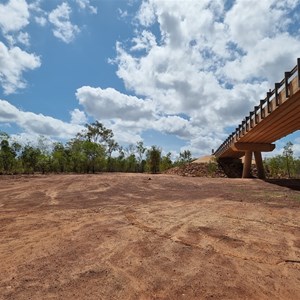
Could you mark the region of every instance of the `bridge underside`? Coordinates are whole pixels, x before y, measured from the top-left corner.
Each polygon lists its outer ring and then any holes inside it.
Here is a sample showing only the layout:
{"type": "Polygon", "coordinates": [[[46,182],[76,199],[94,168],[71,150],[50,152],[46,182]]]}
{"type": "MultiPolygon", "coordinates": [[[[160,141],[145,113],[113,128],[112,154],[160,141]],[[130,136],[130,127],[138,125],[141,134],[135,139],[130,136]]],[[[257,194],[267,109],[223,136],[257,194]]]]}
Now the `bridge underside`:
{"type": "Polygon", "coordinates": [[[300,85],[299,74],[289,81],[289,76],[294,72],[300,69],[300,61],[298,58],[298,68],[295,67],[291,72],[286,72],[284,80],[280,83],[275,84],[275,89],[267,93],[266,99],[260,101],[260,105],[254,107],[254,111],[247,116],[238,127],[219,148],[215,153],[216,158],[240,158],[244,156],[243,178],[250,178],[252,156],[254,155],[258,171],[259,178],[265,178],[265,174],[263,166],[261,152],[266,152],[274,150],[275,146],[273,143],[279,139],[300,129],[300,85]]]}
{"type": "Polygon", "coordinates": [[[258,178],[263,179],[265,179],[265,173],[263,165],[262,157],[261,152],[266,152],[273,151],[275,148],[275,144],[261,143],[244,143],[236,142],[238,143],[234,143],[232,147],[230,148],[233,154],[233,155],[225,157],[226,156],[220,157],[218,158],[220,159],[229,158],[239,158],[244,156],[244,163],[242,175],[242,178],[250,178],[251,176],[251,167],[253,155],[254,154],[255,161],[257,169],[258,174],[258,178]]]}

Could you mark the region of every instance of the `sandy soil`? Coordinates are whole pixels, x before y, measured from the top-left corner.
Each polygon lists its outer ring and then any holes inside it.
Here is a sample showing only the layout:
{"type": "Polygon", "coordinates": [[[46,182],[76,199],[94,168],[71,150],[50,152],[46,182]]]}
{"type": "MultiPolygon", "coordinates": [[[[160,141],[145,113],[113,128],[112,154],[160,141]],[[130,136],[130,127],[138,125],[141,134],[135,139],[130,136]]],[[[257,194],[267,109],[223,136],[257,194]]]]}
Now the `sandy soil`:
{"type": "Polygon", "coordinates": [[[99,174],[95,175],[64,175],[0,178],[0,299],[203,299],[299,299],[300,293],[300,192],[294,189],[300,187],[299,182],[293,182],[293,189],[277,185],[285,182],[269,183],[252,179],[213,179],[158,175],[99,174]]]}

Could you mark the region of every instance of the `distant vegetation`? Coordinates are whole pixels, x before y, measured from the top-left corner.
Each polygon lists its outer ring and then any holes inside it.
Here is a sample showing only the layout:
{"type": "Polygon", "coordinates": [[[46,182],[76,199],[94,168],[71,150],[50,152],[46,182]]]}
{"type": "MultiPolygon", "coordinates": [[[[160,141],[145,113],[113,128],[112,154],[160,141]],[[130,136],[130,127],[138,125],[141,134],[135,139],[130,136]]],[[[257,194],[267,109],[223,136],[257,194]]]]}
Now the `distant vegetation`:
{"type": "MultiPolygon", "coordinates": [[[[182,151],[174,162],[172,161],[170,152],[162,156],[162,149],[154,145],[149,148],[145,147],[142,141],[130,145],[124,148],[115,141],[113,131],[105,127],[97,121],[91,124],[86,124],[85,129],[70,140],[65,143],[57,142],[49,146],[45,138],[41,136],[35,144],[27,143],[25,146],[15,141],[5,132],[0,132],[0,174],[32,174],[37,172],[42,174],[49,173],[85,173],[108,172],[124,172],[141,173],[145,172],[156,173],[162,172],[176,166],[181,166],[193,161],[191,153],[189,150],[182,151]]],[[[282,154],[263,160],[268,178],[300,178],[300,159],[294,156],[293,147],[293,143],[289,142],[285,145],[282,154]]],[[[216,163],[208,163],[208,169],[209,173],[216,173],[217,167],[216,163]]]]}
{"type": "Polygon", "coordinates": [[[47,144],[45,138],[40,137],[36,145],[30,144],[22,145],[12,140],[6,132],[0,132],[0,174],[31,174],[37,172],[45,174],[50,172],[59,173],[68,173],[66,172],[81,173],[112,172],[147,172],[156,173],[164,171],[172,167],[192,161],[191,152],[188,150],[181,152],[177,160],[173,162],[171,159],[171,153],[162,156],[162,149],[157,146],[146,148],[141,140],[135,145],[132,144],[125,148],[121,147],[114,139],[114,135],[112,130],[105,128],[100,122],[96,121],[95,123],[87,124],[85,130],[77,134],[76,137],[65,143],[57,142],[50,147],[47,144]]]}
{"type": "Polygon", "coordinates": [[[300,178],[300,158],[296,158],[294,155],[293,149],[293,145],[291,142],[287,142],[283,149],[283,153],[280,155],[275,156],[270,158],[266,158],[264,161],[265,168],[267,173],[267,176],[273,178],[300,178]]]}

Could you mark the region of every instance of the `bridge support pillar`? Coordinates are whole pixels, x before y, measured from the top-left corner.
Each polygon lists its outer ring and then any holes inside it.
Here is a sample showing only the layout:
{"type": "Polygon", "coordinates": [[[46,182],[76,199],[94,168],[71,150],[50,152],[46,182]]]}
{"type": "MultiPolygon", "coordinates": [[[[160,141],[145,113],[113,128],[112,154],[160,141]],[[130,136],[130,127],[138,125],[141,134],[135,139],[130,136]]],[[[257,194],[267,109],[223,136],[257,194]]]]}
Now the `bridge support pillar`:
{"type": "Polygon", "coordinates": [[[264,143],[244,143],[236,142],[232,147],[232,151],[237,151],[245,154],[245,155],[242,178],[249,178],[253,176],[251,176],[251,172],[252,154],[254,153],[257,168],[258,174],[258,178],[263,179],[265,179],[265,173],[263,165],[261,152],[266,152],[273,151],[275,147],[275,145],[274,144],[264,143]]]}
{"type": "MultiPolygon", "coordinates": [[[[247,151],[245,151],[245,156],[243,170],[242,178],[251,178],[251,170],[252,158],[253,152],[249,150],[247,151]]],[[[254,151],[254,155],[259,179],[265,179],[265,173],[262,158],[261,152],[259,151],[254,151]]]]}
{"type": "Polygon", "coordinates": [[[242,178],[251,178],[251,169],[252,155],[252,151],[248,150],[246,151],[245,152],[245,156],[243,169],[242,178]]]}
{"type": "Polygon", "coordinates": [[[255,151],[254,154],[255,159],[256,163],[257,170],[258,174],[258,178],[263,179],[267,178],[265,176],[265,172],[263,164],[261,152],[255,151]]]}

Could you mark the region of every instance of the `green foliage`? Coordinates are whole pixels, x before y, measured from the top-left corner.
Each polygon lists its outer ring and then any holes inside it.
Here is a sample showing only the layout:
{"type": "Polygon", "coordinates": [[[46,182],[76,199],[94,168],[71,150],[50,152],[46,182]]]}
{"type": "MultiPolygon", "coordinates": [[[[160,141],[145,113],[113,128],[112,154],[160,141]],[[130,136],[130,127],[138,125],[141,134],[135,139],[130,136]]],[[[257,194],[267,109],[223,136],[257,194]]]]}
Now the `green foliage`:
{"type": "Polygon", "coordinates": [[[145,169],[146,161],[144,159],[144,155],[146,151],[147,150],[142,141],[138,141],[136,145],[137,156],[138,164],[138,171],[142,173],[146,170],[145,169]]]}
{"type": "Polygon", "coordinates": [[[290,142],[289,142],[284,146],[283,155],[285,157],[287,170],[288,176],[290,179],[291,175],[291,165],[293,162],[293,149],[292,151],[293,144],[290,142]]]}
{"type": "Polygon", "coordinates": [[[293,154],[293,145],[290,141],[284,146],[283,150],[283,154],[281,155],[277,155],[273,157],[265,159],[264,162],[265,168],[269,177],[274,178],[299,178],[300,174],[300,159],[295,158],[293,154]]]}
{"type": "Polygon", "coordinates": [[[184,150],[184,151],[179,153],[179,157],[177,159],[174,164],[175,166],[179,166],[184,164],[192,162],[193,158],[192,160],[192,155],[190,150],[184,150]]]}
{"type": "Polygon", "coordinates": [[[23,166],[25,173],[34,173],[36,170],[37,172],[37,165],[41,154],[41,150],[32,146],[28,145],[26,145],[23,149],[22,153],[21,154],[21,158],[23,165],[23,166]]]}
{"type": "Polygon", "coordinates": [[[0,170],[6,174],[12,172],[15,161],[16,153],[12,147],[10,145],[8,140],[3,138],[1,142],[0,143],[0,170]]]}
{"type": "Polygon", "coordinates": [[[218,163],[214,160],[210,160],[208,163],[208,172],[210,176],[214,176],[212,175],[215,174],[218,168],[218,163]]]}
{"type": "Polygon", "coordinates": [[[161,171],[165,171],[171,168],[172,166],[173,168],[173,163],[171,159],[171,154],[170,152],[168,153],[164,156],[161,159],[160,165],[160,169],[161,171]]]}
{"type": "MultiPolygon", "coordinates": [[[[113,172],[149,172],[156,173],[167,170],[174,165],[171,159],[171,152],[163,156],[161,154],[162,150],[155,145],[148,149],[144,146],[142,141],[130,145],[125,148],[120,147],[114,139],[112,130],[106,128],[99,122],[97,121],[91,124],[86,124],[85,129],[76,135],[76,137],[68,141],[64,144],[60,142],[56,142],[52,144],[44,137],[40,136],[34,145],[30,144],[22,145],[10,139],[9,135],[4,132],[0,132],[0,174],[27,173],[27,174],[37,172],[44,174],[49,172],[62,173],[68,172],[81,173],[93,173],[106,171],[113,172]]],[[[180,161],[191,161],[191,154],[189,150],[186,150],[180,154],[180,161]]]]}
{"type": "MultiPolygon", "coordinates": [[[[23,146],[11,139],[9,135],[4,132],[0,132],[0,174],[30,173],[39,172],[43,174],[50,172],[62,173],[66,172],[85,173],[93,173],[106,171],[113,172],[146,172],[156,173],[167,170],[172,167],[192,162],[191,150],[187,150],[181,151],[176,161],[172,163],[171,153],[162,156],[162,151],[158,146],[153,146],[148,149],[145,147],[142,141],[129,145],[125,148],[120,147],[114,139],[112,130],[106,128],[99,122],[97,121],[91,124],[86,124],[85,129],[65,144],[57,142],[50,146],[48,140],[42,136],[37,140],[37,147],[29,144],[23,146]]],[[[282,154],[264,160],[265,169],[268,177],[275,178],[300,178],[300,159],[294,157],[293,144],[289,142],[284,146],[282,154]]],[[[208,171],[211,175],[215,173],[217,169],[217,163],[213,161],[208,163],[208,171]]]]}
{"type": "Polygon", "coordinates": [[[147,161],[147,168],[151,173],[155,174],[159,172],[160,171],[161,155],[161,149],[156,146],[152,146],[151,148],[147,150],[147,155],[146,153],[147,161]]]}
{"type": "Polygon", "coordinates": [[[56,172],[60,172],[62,173],[66,171],[70,161],[69,151],[66,149],[62,143],[55,143],[53,148],[52,155],[52,171],[56,172]]]}

